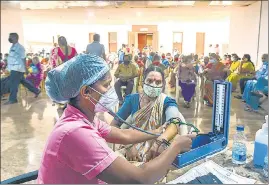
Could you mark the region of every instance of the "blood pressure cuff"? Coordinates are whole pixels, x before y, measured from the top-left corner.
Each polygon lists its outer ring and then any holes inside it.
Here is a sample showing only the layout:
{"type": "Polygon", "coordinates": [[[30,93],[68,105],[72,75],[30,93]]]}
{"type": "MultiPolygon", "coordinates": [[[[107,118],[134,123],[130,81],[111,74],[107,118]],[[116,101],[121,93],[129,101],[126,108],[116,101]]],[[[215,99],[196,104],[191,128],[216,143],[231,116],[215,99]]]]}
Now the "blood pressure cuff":
{"type": "Polygon", "coordinates": [[[188,184],[223,184],[216,176],[211,173],[207,173],[209,174],[199,177],[198,177],[195,179],[187,183],[188,184]]]}

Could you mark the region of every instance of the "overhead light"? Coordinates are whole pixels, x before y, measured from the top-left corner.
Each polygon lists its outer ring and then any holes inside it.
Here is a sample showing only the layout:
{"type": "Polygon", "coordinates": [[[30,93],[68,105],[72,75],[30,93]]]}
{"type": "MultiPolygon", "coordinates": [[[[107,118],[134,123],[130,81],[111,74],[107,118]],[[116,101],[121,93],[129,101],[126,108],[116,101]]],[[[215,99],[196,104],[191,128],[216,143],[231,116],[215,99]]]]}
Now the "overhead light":
{"type": "Polygon", "coordinates": [[[19,3],[19,1],[9,1],[12,3],[19,3]]]}
{"type": "Polygon", "coordinates": [[[97,6],[107,6],[111,3],[104,1],[97,1],[95,2],[97,6]]]}
{"type": "Polygon", "coordinates": [[[233,4],[232,1],[211,1],[209,5],[212,6],[223,6],[232,5],[233,4]]]}

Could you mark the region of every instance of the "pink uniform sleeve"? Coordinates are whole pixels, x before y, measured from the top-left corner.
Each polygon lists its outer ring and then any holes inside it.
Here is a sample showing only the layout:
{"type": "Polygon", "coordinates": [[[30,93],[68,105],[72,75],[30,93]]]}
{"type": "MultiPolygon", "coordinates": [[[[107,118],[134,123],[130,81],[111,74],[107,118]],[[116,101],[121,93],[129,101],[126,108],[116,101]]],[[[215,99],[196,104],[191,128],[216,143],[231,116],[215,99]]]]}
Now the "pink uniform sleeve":
{"type": "Polygon", "coordinates": [[[62,140],[59,148],[58,155],[58,159],[74,170],[83,175],[90,180],[94,178],[109,166],[111,165],[113,161],[118,157],[113,151],[107,144],[105,140],[102,136],[103,134],[105,135],[109,133],[108,130],[109,126],[101,125],[102,127],[98,130],[86,127],[81,127],[66,134],[62,140]],[[103,133],[97,132],[104,127],[108,129],[104,129],[103,133]]]}

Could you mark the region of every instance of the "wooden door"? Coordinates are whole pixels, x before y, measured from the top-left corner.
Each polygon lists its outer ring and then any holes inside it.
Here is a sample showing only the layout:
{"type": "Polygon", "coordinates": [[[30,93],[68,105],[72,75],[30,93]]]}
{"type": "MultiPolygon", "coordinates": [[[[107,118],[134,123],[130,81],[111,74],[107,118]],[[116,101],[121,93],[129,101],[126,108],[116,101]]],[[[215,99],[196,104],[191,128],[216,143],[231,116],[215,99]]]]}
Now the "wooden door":
{"type": "Polygon", "coordinates": [[[143,49],[147,44],[147,35],[143,33],[139,33],[138,36],[138,48],[141,52],[143,49]]]}
{"type": "Polygon", "coordinates": [[[181,55],[182,53],[183,37],[183,32],[173,32],[173,52],[176,48],[181,55]]]}
{"type": "Polygon", "coordinates": [[[89,43],[92,43],[93,41],[93,37],[95,33],[89,33],[89,43]]]}
{"type": "Polygon", "coordinates": [[[205,39],[205,34],[206,33],[198,32],[196,34],[196,54],[199,56],[204,55],[204,51],[205,39]]]}
{"type": "MultiPolygon", "coordinates": [[[[131,44],[135,44],[135,32],[128,32],[128,46],[130,47],[133,45],[131,44]]],[[[125,42],[125,44],[126,44],[126,43],[125,42]]]]}
{"type": "Polygon", "coordinates": [[[159,49],[158,44],[158,40],[159,36],[157,31],[155,32],[153,32],[153,36],[152,45],[153,51],[158,51],[159,50],[158,47],[159,49]]]}
{"type": "Polygon", "coordinates": [[[109,46],[109,52],[117,52],[117,32],[109,32],[108,34],[108,38],[109,44],[108,42],[109,46]]]}

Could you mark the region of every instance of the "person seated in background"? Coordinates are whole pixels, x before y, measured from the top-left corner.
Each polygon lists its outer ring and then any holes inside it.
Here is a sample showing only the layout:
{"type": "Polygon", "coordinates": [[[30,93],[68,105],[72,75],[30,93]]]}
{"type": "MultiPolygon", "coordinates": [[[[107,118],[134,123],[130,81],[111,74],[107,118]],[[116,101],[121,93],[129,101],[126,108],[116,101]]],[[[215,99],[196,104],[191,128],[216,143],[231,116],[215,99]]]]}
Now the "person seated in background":
{"type": "MultiPolygon", "coordinates": [[[[148,68],[155,66],[156,66],[162,69],[164,72],[165,74],[166,68],[161,62],[161,57],[157,54],[155,54],[152,59],[152,64],[150,64],[148,68]]],[[[166,75],[165,75],[166,77],[168,76],[166,75]]]]}
{"type": "MultiPolygon", "coordinates": [[[[146,69],[144,76],[143,92],[139,93],[133,94],[126,96],[124,103],[117,113],[118,116],[130,123],[141,129],[149,131],[154,130],[159,128],[166,122],[172,118],[180,118],[184,122],[185,120],[181,113],[179,112],[177,104],[175,100],[169,97],[163,93],[165,88],[165,80],[163,71],[160,67],[153,66],[146,69]]],[[[147,161],[151,159],[151,151],[157,151],[157,145],[153,145],[153,140],[145,142],[132,146],[128,146],[121,150],[121,153],[126,156],[128,160],[147,161]]],[[[111,124],[113,126],[122,127],[126,126],[114,119],[111,124]]],[[[185,127],[179,127],[179,134],[187,134],[187,128],[185,127]]],[[[160,136],[158,140],[167,139],[160,136]]]]}
{"type": "Polygon", "coordinates": [[[268,54],[263,54],[262,57],[262,61],[263,63],[260,69],[256,72],[255,77],[255,78],[247,80],[243,88],[244,89],[243,94],[243,99],[246,103],[246,108],[244,109],[250,111],[254,110],[257,110],[259,105],[259,101],[256,100],[259,99],[263,97],[265,95],[263,94],[268,95],[268,54]]]}
{"type": "Polygon", "coordinates": [[[152,63],[154,55],[156,55],[156,53],[154,52],[150,52],[150,53],[146,61],[145,66],[146,70],[152,63]]]}
{"type": "Polygon", "coordinates": [[[8,53],[4,54],[3,62],[4,61],[7,65],[7,61],[9,54],[8,53]]]}
{"type": "Polygon", "coordinates": [[[162,63],[166,68],[167,69],[170,65],[169,61],[167,60],[165,54],[163,53],[161,57],[162,57],[161,61],[162,63]]]}
{"type": "Polygon", "coordinates": [[[231,62],[230,64],[228,74],[227,72],[228,77],[233,73],[237,73],[239,69],[240,61],[240,59],[237,54],[236,55],[235,53],[231,55],[231,62]]]}
{"type": "Polygon", "coordinates": [[[175,62],[171,64],[170,68],[171,72],[169,84],[170,84],[170,88],[174,88],[176,85],[176,76],[178,72],[178,67],[181,61],[182,61],[183,55],[179,56],[180,55],[176,55],[174,59],[175,62]]]}
{"type": "Polygon", "coordinates": [[[250,78],[244,78],[240,79],[239,83],[240,85],[240,89],[241,95],[239,95],[233,96],[238,99],[242,99],[242,94],[243,96],[244,91],[247,81],[252,80],[258,80],[260,78],[265,78],[268,74],[268,54],[263,54],[262,57],[262,63],[263,63],[260,69],[256,71],[255,76],[256,77],[250,78]]]}
{"type": "Polygon", "coordinates": [[[225,78],[226,72],[227,72],[223,63],[219,61],[219,57],[214,53],[212,53],[209,57],[209,62],[206,67],[202,74],[203,75],[205,75],[206,79],[204,87],[205,94],[204,95],[204,100],[207,106],[213,107],[213,102],[214,84],[214,80],[224,80],[225,78]]]}
{"type": "Polygon", "coordinates": [[[30,64],[30,67],[28,69],[28,73],[29,73],[26,78],[29,81],[37,88],[41,87],[40,86],[40,84],[43,78],[43,71],[41,65],[41,64],[38,57],[34,57],[32,60],[32,64],[30,64]]]}
{"type": "Polygon", "coordinates": [[[198,74],[200,62],[198,59],[198,55],[196,54],[194,55],[193,56],[192,62],[195,69],[195,73],[198,74]]]}
{"type": "Polygon", "coordinates": [[[244,78],[248,78],[249,79],[253,78],[253,72],[255,71],[255,67],[253,63],[249,54],[245,54],[242,59],[242,60],[239,64],[239,65],[235,71],[231,72],[229,76],[227,77],[227,81],[232,83],[232,90],[235,91],[237,87],[237,83],[238,83],[240,79],[244,78]]]}
{"type": "Polygon", "coordinates": [[[126,86],[125,95],[129,95],[132,92],[134,84],[134,78],[138,76],[138,72],[137,67],[133,64],[131,63],[129,55],[125,55],[124,58],[123,64],[120,64],[116,70],[114,75],[117,79],[117,80],[114,85],[119,101],[119,104],[122,105],[123,101],[123,99],[121,89],[122,86],[126,86]]]}
{"type": "Polygon", "coordinates": [[[227,54],[224,59],[223,61],[222,61],[226,68],[230,68],[230,66],[232,62],[231,57],[232,56],[227,54]]]}
{"type": "Polygon", "coordinates": [[[185,55],[182,59],[182,62],[179,64],[178,71],[179,86],[180,86],[182,91],[182,95],[184,99],[184,106],[185,108],[189,108],[190,107],[190,103],[192,98],[195,93],[195,89],[197,80],[196,78],[194,65],[193,67],[192,62],[192,56],[190,55],[186,56],[185,55]]]}

